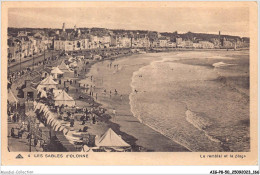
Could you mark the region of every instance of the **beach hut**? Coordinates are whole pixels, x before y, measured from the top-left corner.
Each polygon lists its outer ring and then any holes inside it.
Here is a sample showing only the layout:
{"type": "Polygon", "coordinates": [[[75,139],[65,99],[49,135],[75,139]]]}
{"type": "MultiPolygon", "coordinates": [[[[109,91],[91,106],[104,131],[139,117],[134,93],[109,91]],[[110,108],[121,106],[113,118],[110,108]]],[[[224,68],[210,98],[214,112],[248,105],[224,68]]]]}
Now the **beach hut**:
{"type": "Polygon", "coordinates": [[[71,107],[75,106],[75,102],[73,98],[71,97],[63,90],[62,92],[57,95],[54,99],[55,103],[55,106],[62,106],[60,105],[69,106],[71,107]]]}
{"type": "Polygon", "coordinates": [[[57,85],[58,83],[54,81],[52,76],[51,75],[49,76],[43,80],[42,80],[38,86],[41,85],[41,88],[52,89],[56,89],[57,87],[57,85]]]}
{"type": "Polygon", "coordinates": [[[96,143],[97,146],[100,147],[107,148],[111,148],[115,147],[116,148],[129,147],[131,146],[127,143],[119,136],[110,128],[106,131],[106,132],[96,143]]]}
{"type": "Polygon", "coordinates": [[[53,67],[51,71],[51,75],[52,75],[54,79],[57,79],[61,77],[64,73],[65,72],[63,72],[57,67],[53,67]]]}

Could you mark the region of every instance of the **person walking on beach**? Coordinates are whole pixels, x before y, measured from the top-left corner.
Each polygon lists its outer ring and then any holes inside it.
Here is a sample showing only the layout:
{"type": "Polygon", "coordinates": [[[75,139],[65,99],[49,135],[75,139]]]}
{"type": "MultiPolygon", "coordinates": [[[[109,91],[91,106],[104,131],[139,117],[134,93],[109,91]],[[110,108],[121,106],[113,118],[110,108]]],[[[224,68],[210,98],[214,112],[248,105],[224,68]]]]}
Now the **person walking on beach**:
{"type": "Polygon", "coordinates": [[[114,107],[113,112],[113,119],[115,122],[116,118],[116,111],[114,107]]]}
{"type": "Polygon", "coordinates": [[[96,93],[96,101],[97,99],[98,93],[96,93]]]}
{"type": "Polygon", "coordinates": [[[111,97],[111,93],[112,93],[110,89],[110,99],[111,97]]]}

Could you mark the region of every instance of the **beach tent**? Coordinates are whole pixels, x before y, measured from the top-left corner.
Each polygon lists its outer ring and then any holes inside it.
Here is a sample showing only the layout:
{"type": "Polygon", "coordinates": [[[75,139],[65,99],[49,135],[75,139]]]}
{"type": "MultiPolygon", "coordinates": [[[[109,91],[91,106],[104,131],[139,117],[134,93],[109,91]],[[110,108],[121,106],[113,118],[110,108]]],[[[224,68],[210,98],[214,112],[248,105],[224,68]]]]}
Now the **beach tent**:
{"type": "Polygon", "coordinates": [[[39,127],[45,127],[43,123],[40,123],[39,127]]]}
{"type": "Polygon", "coordinates": [[[71,70],[70,69],[68,66],[68,64],[67,66],[63,60],[62,63],[57,67],[63,72],[74,72],[71,70]]]}
{"type": "Polygon", "coordinates": [[[86,145],[85,144],[82,148],[81,152],[89,152],[90,150],[90,148],[86,145]]]}
{"type": "Polygon", "coordinates": [[[110,128],[106,131],[106,132],[96,143],[97,146],[100,147],[129,147],[131,146],[127,143],[119,136],[110,128]]]}
{"type": "Polygon", "coordinates": [[[18,100],[14,95],[13,93],[9,88],[8,93],[8,103],[11,104],[15,104],[16,108],[17,106],[18,100]]]}
{"type": "Polygon", "coordinates": [[[64,74],[64,72],[63,72],[57,67],[53,67],[51,71],[51,75],[53,75],[54,79],[57,79],[59,74],[60,75],[64,74]]]}
{"type": "Polygon", "coordinates": [[[54,97],[58,96],[63,90],[59,89],[55,89],[54,91],[53,89],[53,93],[54,97]]]}
{"type": "Polygon", "coordinates": [[[60,106],[62,105],[66,106],[66,105],[71,107],[75,106],[75,102],[73,98],[71,97],[63,90],[63,91],[59,93],[55,98],[54,96],[55,106],[60,106]]]}
{"type": "Polygon", "coordinates": [[[49,76],[43,80],[42,80],[38,86],[40,85],[44,88],[49,89],[54,89],[58,88],[56,87],[58,83],[54,81],[52,76],[51,75],[49,76]]]}

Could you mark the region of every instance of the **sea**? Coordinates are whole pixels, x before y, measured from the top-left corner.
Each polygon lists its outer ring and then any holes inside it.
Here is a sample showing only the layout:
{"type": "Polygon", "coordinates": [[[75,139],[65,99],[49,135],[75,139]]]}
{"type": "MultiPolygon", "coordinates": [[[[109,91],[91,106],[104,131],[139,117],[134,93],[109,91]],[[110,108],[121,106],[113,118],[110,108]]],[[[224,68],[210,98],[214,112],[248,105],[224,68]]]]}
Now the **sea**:
{"type": "Polygon", "coordinates": [[[215,151],[250,151],[250,141],[249,98],[249,51],[188,51],[182,52],[178,52],[158,53],[150,53],[134,55],[111,61],[106,60],[93,65],[86,78],[82,83],[86,83],[94,93],[96,100],[106,107],[111,115],[115,110],[117,116],[124,116],[135,117],[140,122],[146,125],[167,137],[191,151],[202,151],[206,152],[215,151]]]}

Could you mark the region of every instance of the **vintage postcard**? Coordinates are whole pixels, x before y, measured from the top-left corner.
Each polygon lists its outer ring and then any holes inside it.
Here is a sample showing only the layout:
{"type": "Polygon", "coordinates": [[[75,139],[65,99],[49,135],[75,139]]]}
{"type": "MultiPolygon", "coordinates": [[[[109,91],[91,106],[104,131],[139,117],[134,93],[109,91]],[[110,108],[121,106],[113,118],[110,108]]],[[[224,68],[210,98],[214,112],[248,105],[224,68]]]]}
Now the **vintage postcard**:
{"type": "Polygon", "coordinates": [[[2,2],[2,48],[1,62],[2,66],[1,147],[3,165],[254,165],[258,164],[258,121],[257,50],[258,46],[257,39],[257,2],[236,2],[2,2]]]}

